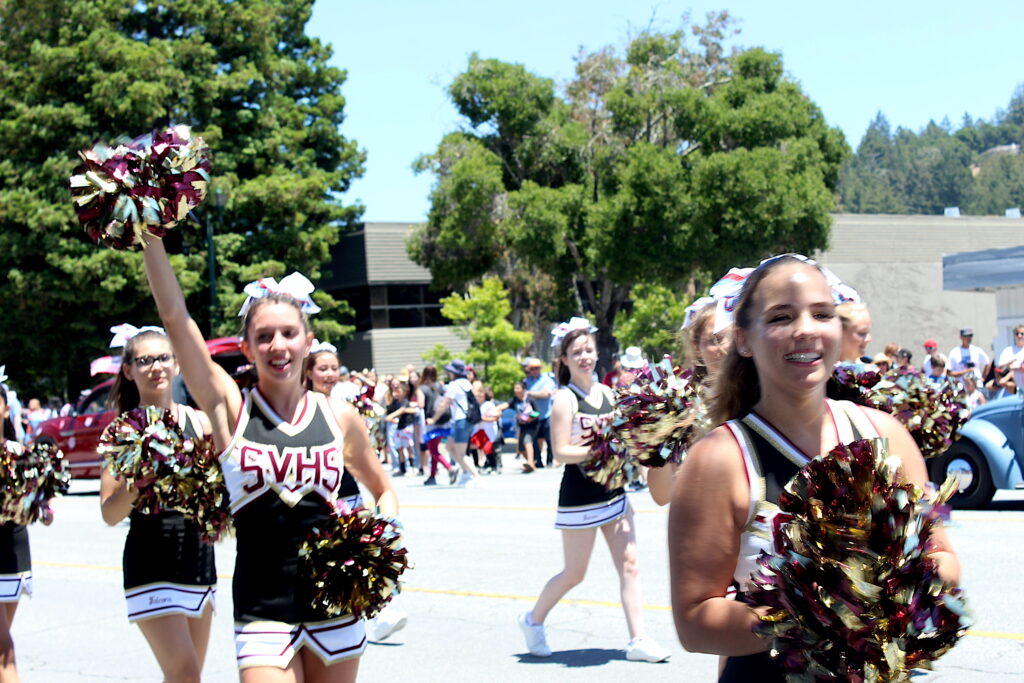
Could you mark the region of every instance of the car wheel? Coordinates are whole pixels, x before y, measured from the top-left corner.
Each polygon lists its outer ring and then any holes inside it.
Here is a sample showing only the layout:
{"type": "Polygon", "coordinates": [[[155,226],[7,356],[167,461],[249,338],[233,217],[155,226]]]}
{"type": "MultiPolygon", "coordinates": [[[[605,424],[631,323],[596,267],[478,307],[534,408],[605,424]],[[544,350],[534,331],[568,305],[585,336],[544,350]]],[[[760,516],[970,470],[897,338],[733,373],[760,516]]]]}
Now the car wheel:
{"type": "Polygon", "coordinates": [[[941,456],[934,469],[935,482],[940,485],[949,476],[954,476],[959,480],[960,488],[950,501],[955,508],[984,508],[994,496],[995,488],[987,462],[979,448],[969,440],[961,438],[957,441],[941,456]]]}

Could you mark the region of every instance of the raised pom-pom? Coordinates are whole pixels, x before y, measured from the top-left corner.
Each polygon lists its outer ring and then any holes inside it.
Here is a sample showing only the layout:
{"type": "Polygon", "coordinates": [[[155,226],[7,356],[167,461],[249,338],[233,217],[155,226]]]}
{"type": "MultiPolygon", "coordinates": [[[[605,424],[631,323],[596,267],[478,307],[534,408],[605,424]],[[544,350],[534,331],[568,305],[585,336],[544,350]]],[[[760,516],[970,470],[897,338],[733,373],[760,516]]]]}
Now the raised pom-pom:
{"type": "Polygon", "coordinates": [[[36,442],[20,450],[9,448],[6,442],[0,442],[0,512],[0,521],[26,525],[38,521],[48,526],[53,520],[53,513],[49,503],[53,498],[67,493],[70,482],[70,472],[63,454],[54,444],[36,442]]]}
{"type": "Polygon", "coordinates": [[[136,489],[138,496],[133,506],[142,513],[155,514],[170,510],[178,511],[197,521],[201,538],[209,543],[216,540],[229,528],[230,520],[227,491],[211,437],[193,439],[186,436],[169,410],[154,406],[145,406],[120,414],[107,428],[101,438],[98,450],[110,472],[136,489]]]}
{"type": "Polygon", "coordinates": [[[361,508],[349,513],[333,517],[321,528],[316,528],[303,544],[300,553],[307,568],[307,575],[312,582],[313,607],[328,618],[349,614],[359,617],[372,618],[400,591],[399,578],[409,566],[407,551],[402,545],[401,528],[397,521],[377,516],[373,511],[361,508]]]}
{"type": "Polygon", "coordinates": [[[928,554],[942,505],[956,489],[952,480],[946,483],[935,500],[927,501],[917,487],[899,481],[899,460],[888,457],[885,439],[870,439],[843,445],[807,464],[785,487],[773,525],[774,553],[762,555],[746,599],[752,604],[771,608],[755,630],[772,639],[771,653],[792,681],[909,681],[912,668],[925,668],[955,645],[971,623],[962,591],[939,578],[935,561],[928,554]]]}
{"type": "Polygon", "coordinates": [[[681,463],[690,444],[706,432],[709,426],[702,385],[694,379],[692,372],[673,365],[671,358],[667,357],[658,363],[646,366],[638,371],[634,382],[616,392],[617,417],[612,424],[612,430],[625,447],[641,466],[661,467],[668,463],[681,463]]]}
{"type": "Polygon", "coordinates": [[[94,147],[79,152],[82,163],[75,168],[69,182],[75,210],[81,224],[93,240],[115,249],[127,249],[141,245],[143,233],[147,231],[161,238],[205,198],[210,177],[209,151],[201,138],[193,136],[188,126],[176,126],[132,139],[118,138],[112,146],[100,141],[94,147]]]}

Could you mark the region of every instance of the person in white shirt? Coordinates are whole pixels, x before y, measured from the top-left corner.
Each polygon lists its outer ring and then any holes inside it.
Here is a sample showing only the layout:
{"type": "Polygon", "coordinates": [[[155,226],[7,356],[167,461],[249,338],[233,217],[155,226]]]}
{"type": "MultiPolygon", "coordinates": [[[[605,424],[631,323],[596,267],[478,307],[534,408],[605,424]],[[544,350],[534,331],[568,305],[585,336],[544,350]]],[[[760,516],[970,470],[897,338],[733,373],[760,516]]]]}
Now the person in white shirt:
{"type": "Polygon", "coordinates": [[[346,366],[342,365],[339,369],[339,379],[332,389],[331,394],[334,397],[351,403],[355,402],[359,394],[359,387],[352,381],[350,371],[346,366]]]}
{"type": "Polygon", "coordinates": [[[971,343],[973,338],[973,329],[963,327],[960,331],[961,345],[953,348],[948,355],[948,373],[950,377],[958,378],[971,371],[978,380],[986,375],[990,359],[983,349],[971,343]]]}
{"type": "MultiPolygon", "coordinates": [[[[450,451],[462,472],[457,482],[461,486],[472,486],[477,482],[479,475],[476,468],[466,456],[467,448],[473,425],[467,420],[468,396],[472,391],[472,384],[467,378],[466,366],[463,360],[455,359],[443,367],[451,380],[447,386],[444,395],[437,403],[434,414],[425,421],[430,426],[450,408],[453,432],[450,451]]],[[[455,475],[453,475],[451,484],[456,484],[455,475]]]]}
{"type": "Polygon", "coordinates": [[[1002,370],[1005,375],[1005,371],[1012,371],[1014,383],[1018,388],[1024,386],[1024,324],[1020,324],[1014,327],[1013,332],[1014,344],[1003,349],[999,356],[996,364],[998,370],[1002,370]]]}

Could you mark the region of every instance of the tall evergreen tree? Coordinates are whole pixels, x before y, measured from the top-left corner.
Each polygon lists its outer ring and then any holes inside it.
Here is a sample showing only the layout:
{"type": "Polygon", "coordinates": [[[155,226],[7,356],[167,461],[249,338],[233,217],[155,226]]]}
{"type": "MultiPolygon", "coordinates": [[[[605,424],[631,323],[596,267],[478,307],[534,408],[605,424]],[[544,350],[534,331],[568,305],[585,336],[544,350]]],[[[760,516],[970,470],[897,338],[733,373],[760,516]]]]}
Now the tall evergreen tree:
{"type": "MultiPolygon", "coordinates": [[[[210,215],[212,201],[200,209],[201,219],[215,218],[221,311],[214,326],[218,334],[234,333],[239,285],[262,275],[280,276],[295,268],[316,280],[341,229],[358,219],[362,207],[342,204],[338,197],[363,170],[364,154],[338,131],[344,119],[343,71],[327,65],[331,48],[304,34],[313,0],[6,0],[0,3],[0,270],[4,275],[0,298],[5,323],[0,328],[0,358],[16,381],[50,393],[83,385],[88,361],[103,350],[109,325],[125,321],[151,322],[155,316],[145,285],[140,254],[106,251],[88,242],[73,214],[66,184],[79,149],[91,146],[97,139],[140,134],[171,123],[187,123],[211,146],[214,162],[214,190],[226,191],[230,198],[222,220],[210,215]]],[[[167,241],[182,254],[172,259],[194,314],[206,325],[205,241],[198,230],[187,225],[167,241]]],[[[320,336],[338,340],[349,330],[337,318],[345,307],[322,296],[325,313],[315,324],[320,336]]]]}

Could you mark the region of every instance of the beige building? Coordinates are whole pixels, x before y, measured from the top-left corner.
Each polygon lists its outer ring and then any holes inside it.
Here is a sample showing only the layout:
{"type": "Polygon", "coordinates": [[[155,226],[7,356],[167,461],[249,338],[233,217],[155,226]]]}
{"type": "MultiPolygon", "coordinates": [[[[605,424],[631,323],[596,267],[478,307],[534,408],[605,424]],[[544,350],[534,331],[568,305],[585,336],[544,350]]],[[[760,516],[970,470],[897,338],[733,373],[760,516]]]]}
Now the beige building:
{"type": "Polygon", "coordinates": [[[834,220],[829,249],[816,257],[858,291],[870,308],[873,325],[873,340],[868,349],[871,354],[878,353],[890,340],[912,351],[915,366],[923,360],[923,340],[930,338],[936,339],[943,354],[959,343],[958,329],[971,326],[975,333],[974,343],[993,355],[1010,343],[1010,329],[1024,318],[1024,271],[1015,283],[1013,277],[1004,277],[996,283],[969,279],[947,283],[951,261],[971,259],[973,253],[1024,246],[1024,220],[997,216],[920,216],[836,214],[834,220]]]}
{"type": "Polygon", "coordinates": [[[332,250],[331,276],[320,285],[333,296],[347,300],[356,311],[356,335],[341,352],[342,363],[354,371],[373,367],[380,373],[396,373],[408,362],[420,368],[424,365],[423,354],[440,343],[457,355],[468,347],[468,341],[456,335],[440,312],[440,300],[450,292],[430,290],[431,273],[409,260],[404,243],[414,224],[409,223],[366,223],[357,231],[345,234],[332,250]]]}

